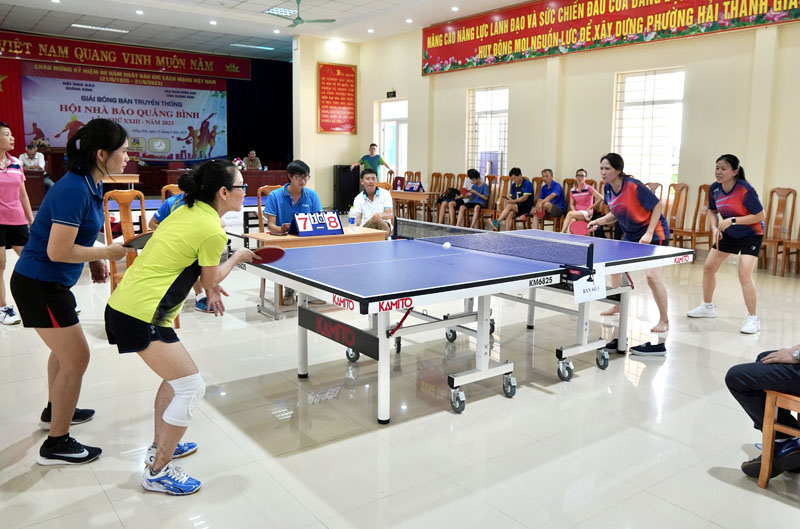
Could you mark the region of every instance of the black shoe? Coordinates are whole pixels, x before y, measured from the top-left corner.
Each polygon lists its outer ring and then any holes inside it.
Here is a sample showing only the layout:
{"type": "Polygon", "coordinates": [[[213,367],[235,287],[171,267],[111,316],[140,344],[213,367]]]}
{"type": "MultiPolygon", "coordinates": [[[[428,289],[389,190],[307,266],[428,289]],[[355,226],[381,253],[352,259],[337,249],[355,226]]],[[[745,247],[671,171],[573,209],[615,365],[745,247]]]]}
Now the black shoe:
{"type": "Polygon", "coordinates": [[[605,345],[605,349],[610,352],[615,352],[618,354],[626,354],[626,350],[622,350],[618,349],[618,339],[616,338],[609,342],[605,345]]]}
{"type": "MultiPolygon", "coordinates": [[[[775,444],[773,463],[770,477],[773,478],[786,471],[797,472],[800,468],[800,442],[796,439],[782,443],[775,444]]],[[[744,473],[749,476],[755,478],[759,477],[762,456],[761,455],[751,460],[742,463],[741,468],[744,473]]]]}
{"type": "Polygon", "coordinates": [[[96,459],[102,452],[101,448],[86,446],[81,444],[71,437],[67,437],[66,441],[61,442],[49,447],[46,446],[47,441],[41,446],[38,460],[38,464],[43,465],[82,464],[88,463],[96,459]]]}
{"type": "Polygon", "coordinates": [[[647,343],[635,347],[631,347],[631,354],[635,355],[646,356],[662,356],[666,355],[666,349],[665,344],[661,343],[652,345],[650,342],[645,342],[647,343]]]}
{"type": "MultiPolygon", "coordinates": [[[[96,411],[92,409],[82,409],[76,408],[73,415],[71,422],[72,425],[80,424],[88,421],[92,419],[96,411]]],[[[51,407],[49,406],[43,410],[40,419],[39,426],[41,429],[48,430],[50,429],[51,415],[51,407]]]]}

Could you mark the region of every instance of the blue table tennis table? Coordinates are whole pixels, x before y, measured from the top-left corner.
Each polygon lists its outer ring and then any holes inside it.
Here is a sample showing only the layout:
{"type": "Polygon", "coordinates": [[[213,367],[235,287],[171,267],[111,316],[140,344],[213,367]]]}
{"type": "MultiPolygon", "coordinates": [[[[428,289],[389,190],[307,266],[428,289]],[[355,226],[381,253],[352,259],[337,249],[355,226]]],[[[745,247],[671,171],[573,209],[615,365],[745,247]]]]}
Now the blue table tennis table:
{"type": "MultiPolygon", "coordinates": [[[[364,354],[378,361],[378,423],[385,424],[390,421],[390,348],[400,337],[439,328],[444,329],[449,340],[457,329],[476,337],[475,368],[448,376],[451,406],[457,414],[465,409],[465,396],[460,386],[497,376],[503,376],[503,391],[510,399],[517,391],[512,362],[496,362],[490,359],[490,296],[498,296],[528,304],[528,325],[532,329],[534,306],[567,311],[535,301],[535,290],[542,287],[566,287],[577,277],[592,271],[593,263],[603,263],[607,275],[691,262],[694,256],[692,249],[655,246],[535,230],[495,233],[461,229],[466,235],[448,236],[446,227],[441,227],[446,233],[431,237],[329,246],[287,249],[283,259],[267,265],[243,264],[245,270],[295,290],[298,296],[298,377],[308,377],[308,332],[312,331],[345,346],[350,360],[364,354]],[[369,317],[369,328],[361,329],[309,309],[308,296],[369,317]],[[441,319],[414,309],[428,305],[466,299],[464,313],[444,315],[441,319]],[[413,325],[390,325],[390,315],[395,311],[402,311],[423,321],[413,325]],[[508,296],[505,292],[527,290],[528,298],[508,296]],[[578,254],[577,262],[561,262],[563,254],[578,254]],[[454,246],[445,250],[442,241],[453,241],[454,246]],[[532,259],[531,255],[542,255],[546,259],[532,259]],[[477,329],[465,327],[476,322],[477,329]]],[[[579,308],[578,344],[559,350],[559,376],[572,365],[566,355],[603,346],[603,340],[590,342],[585,338],[588,331],[587,302],[579,308]]],[[[608,295],[618,294],[621,311],[620,320],[619,349],[626,349],[628,299],[632,286],[624,284],[618,289],[608,291],[608,295]]]]}

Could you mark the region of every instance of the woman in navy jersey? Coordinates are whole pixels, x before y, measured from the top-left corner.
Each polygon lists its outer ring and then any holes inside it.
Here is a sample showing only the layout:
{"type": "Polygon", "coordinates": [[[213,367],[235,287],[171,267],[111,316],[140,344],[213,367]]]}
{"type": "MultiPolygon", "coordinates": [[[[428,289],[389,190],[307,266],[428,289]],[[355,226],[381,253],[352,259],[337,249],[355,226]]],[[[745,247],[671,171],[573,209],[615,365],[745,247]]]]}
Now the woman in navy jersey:
{"type": "MultiPolygon", "coordinates": [[[[650,189],[640,181],[623,173],[624,162],[621,156],[615,153],[609,153],[601,159],[600,171],[604,182],[604,199],[610,210],[607,215],[587,223],[590,229],[617,221],[622,231],[622,240],[647,244],[666,245],[669,239],[668,223],[662,213],[664,206],[650,189]]],[[[669,327],[667,311],[667,291],[662,279],[660,267],[646,270],[647,280],[660,314],[659,322],[651,328],[651,332],[661,333],[667,331],[669,327]]]]}
{"type": "Polygon", "coordinates": [[[716,310],[712,301],[716,283],[715,275],[722,264],[731,254],[740,254],[738,265],[738,274],[747,311],[747,318],[739,331],[746,334],[753,334],[761,330],[760,318],[756,315],[757,296],[753,276],[753,271],[757,262],[763,239],[765,213],[756,191],[745,179],[745,174],[738,158],[731,154],[725,154],[716,159],[715,176],[716,181],[709,188],[709,220],[712,230],[712,238],[715,242],[706,259],[703,270],[703,303],[686,314],[693,318],[716,318],[716,310]]]}

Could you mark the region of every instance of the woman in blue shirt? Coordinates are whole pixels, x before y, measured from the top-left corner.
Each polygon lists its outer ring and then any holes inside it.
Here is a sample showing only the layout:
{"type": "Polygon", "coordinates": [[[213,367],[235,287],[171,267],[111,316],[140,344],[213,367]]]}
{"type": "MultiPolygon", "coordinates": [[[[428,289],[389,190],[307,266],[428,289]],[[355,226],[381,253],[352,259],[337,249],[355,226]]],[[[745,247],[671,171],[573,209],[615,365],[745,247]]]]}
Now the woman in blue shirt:
{"type": "Polygon", "coordinates": [[[122,173],[128,160],[127,132],[118,123],[105,119],[94,119],[80,129],[68,140],[66,150],[68,171],[46,195],[32,225],[29,239],[15,267],[10,284],[24,326],[34,328],[51,352],[48,363],[49,402],[41,417],[40,426],[51,431],[40,449],[38,463],[44,465],[89,463],[101,454],[100,448],[83,445],[69,435],[70,424],[77,424],[91,419],[95,411],[76,409],[83,375],[89,362],[89,347],[75,311],[76,303],[70,288],[79,280],[85,262],[89,262],[93,282],[103,283],[109,278],[105,259],[122,259],[129,250],[118,244],[94,247],[94,243],[104,220],[102,179],[105,175],[122,173]]]}

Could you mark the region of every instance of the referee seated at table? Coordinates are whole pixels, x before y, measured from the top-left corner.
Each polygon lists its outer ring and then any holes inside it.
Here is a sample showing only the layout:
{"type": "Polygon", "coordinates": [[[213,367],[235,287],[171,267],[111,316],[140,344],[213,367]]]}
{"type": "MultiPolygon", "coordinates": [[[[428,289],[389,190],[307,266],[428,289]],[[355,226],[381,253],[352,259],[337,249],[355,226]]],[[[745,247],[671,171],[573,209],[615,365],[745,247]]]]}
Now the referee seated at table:
{"type": "Polygon", "coordinates": [[[354,206],[356,213],[356,224],[360,226],[385,231],[387,237],[392,233],[393,203],[390,191],[378,187],[378,177],[376,171],[371,168],[365,168],[361,174],[361,183],[364,189],[354,198],[354,206]]]}
{"type": "Polygon", "coordinates": [[[294,215],[300,213],[316,213],[322,211],[321,201],[315,191],[306,187],[310,176],[310,169],[308,165],[299,159],[290,163],[287,168],[288,183],[281,189],[274,191],[267,196],[263,214],[267,223],[267,229],[270,233],[281,234],[288,233],[294,215]]]}

